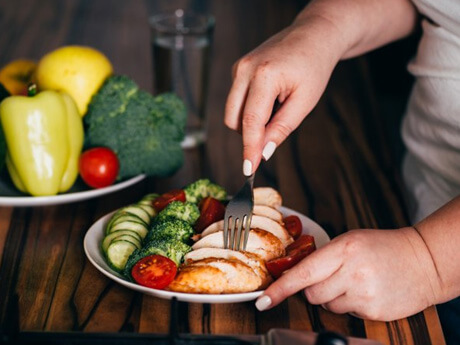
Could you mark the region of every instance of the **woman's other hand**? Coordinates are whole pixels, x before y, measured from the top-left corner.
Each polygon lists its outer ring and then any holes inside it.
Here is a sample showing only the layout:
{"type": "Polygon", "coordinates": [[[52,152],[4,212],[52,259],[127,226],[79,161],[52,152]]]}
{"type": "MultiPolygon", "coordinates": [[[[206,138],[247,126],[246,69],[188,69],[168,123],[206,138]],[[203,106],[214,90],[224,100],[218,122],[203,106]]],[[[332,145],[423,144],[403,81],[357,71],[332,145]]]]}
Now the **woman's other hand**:
{"type": "Polygon", "coordinates": [[[255,305],[262,310],[275,306],[289,296],[302,290],[310,303],[323,305],[326,309],[336,313],[351,313],[362,318],[385,321],[394,320],[414,314],[439,301],[442,293],[441,283],[428,248],[422,238],[415,229],[410,227],[397,230],[357,230],[348,232],[336,238],[322,248],[313,253],[287,272],[270,286],[258,300],[255,305]]]}

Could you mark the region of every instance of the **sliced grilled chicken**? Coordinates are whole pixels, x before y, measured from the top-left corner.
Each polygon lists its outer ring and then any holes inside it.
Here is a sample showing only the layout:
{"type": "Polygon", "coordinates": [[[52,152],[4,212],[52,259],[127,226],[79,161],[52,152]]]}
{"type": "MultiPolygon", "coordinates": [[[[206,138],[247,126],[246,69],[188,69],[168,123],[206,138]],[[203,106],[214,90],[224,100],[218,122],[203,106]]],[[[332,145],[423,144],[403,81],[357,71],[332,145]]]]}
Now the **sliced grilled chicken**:
{"type": "Polygon", "coordinates": [[[249,266],[261,279],[261,284],[260,289],[265,287],[272,281],[271,277],[266,268],[264,261],[262,260],[256,255],[252,253],[220,248],[199,248],[201,249],[194,250],[185,255],[185,264],[192,264],[197,261],[208,258],[221,258],[225,259],[238,260],[249,266]]]}
{"type": "Polygon", "coordinates": [[[256,290],[261,286],[262,280],[252,269],[252,268],[238,260],[218,258],[207,258],[182,266],[175,279],[168,287],[170,290],[193,293],[208,293],[212,294],[231,293],[242,293],[256,290]]]}
{"type": "MultiPolygon", "coordinates": [[[[261,229],[252,229],[249,233],[248,241],[246,251],[258,255],[262,260],[267,261],[285,255],[285,250],[281,240],[269,232],[261,229]]],[[[203,237],[191,247],[195,250],[202,248],[223,248],[223,232],[219,231],[203,237]]]]}
{"type": "Polygon", "coordinates": [[[257,187],[259,188],[254,188],[254,204],[264,205],[269,206],[273,208],[278,209],[281,207],[282,203],[282,198],[278,191],[270,187],[257,187]]]}
{"type": "Polygon", "coordinates": [[[283,216],[282,213],[277,210],[276,209],[269,206],[263,205],[259,205],[255,204],[253,210],[253,215],[263,216],[272,219],[277,222],[281,224],[283,220],[283,216]]]}
{"type": "Polygon", "coordinates": [[[219,231],[223,231],[224,227],[224,220],[221,220],[213,223],[203,230],[200,237],[202,238],[211,234],[219,231]]]}
{"type": "MultiPolygon", "coordinates": [[[[294,241],[292,238],[284,227],[279,223],[269,218],[263,216],[253,215],[251,222],[251,229],[255,229],[255,228],[267,231],[277,237],[282,243],[284,247],[285,247],[294,241]]],[[[217,222],[213,223],[202,232],[201,237],[203,238],[209,235],[218,231],[222,231],[224,227],[224,220],[217,222]]]]}
{"type": "Polygon", "coordinates": [[[224,292],[227,282],[226,276],[220,269],[210,266],[201,266],[199,267],[191,265],[186,265],[180,267],[178,272],[174,280],[167,288],[169,290],[178,292],[193,293],[211,293],[220,294],[224,292]]]}

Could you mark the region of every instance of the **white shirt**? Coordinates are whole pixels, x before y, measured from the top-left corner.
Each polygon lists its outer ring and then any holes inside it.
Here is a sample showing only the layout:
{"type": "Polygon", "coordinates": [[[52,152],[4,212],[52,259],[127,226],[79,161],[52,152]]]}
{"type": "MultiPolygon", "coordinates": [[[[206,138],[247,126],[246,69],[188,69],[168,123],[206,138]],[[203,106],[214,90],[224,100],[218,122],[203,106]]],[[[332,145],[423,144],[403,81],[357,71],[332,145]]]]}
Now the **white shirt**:
{"type": "Polygon", "coordinates": [[[460,193],[460,0],[412,0],[420,12],[436,24],[425,19],[422,24],[423,33],[415,58],[410,62],[408,69],[416,78],[408,104],[402,127],[402,136],[408,150],[408,155],[412,157],[407,164],[412,165],[409,169],[405,167],[404,177],[411,193],[413,198],[430,198],[435,199],[431,192],[441,193],[440,189],[446,189],[445,185],[449,185],[449,190],[438,197],[433,207],[433,200],[427,200],[429,207],[424,204],[424,200],[418,201],[418,219],[422,218],[447,202],[454,196],[460,193]],[[424,169],[423,178],[414,177],[407,171],[414,171],[424,169]],[[421,194],[417,190],[421,188],[421,184],[427,184],[426,188],[430,189],[421,194]]]}

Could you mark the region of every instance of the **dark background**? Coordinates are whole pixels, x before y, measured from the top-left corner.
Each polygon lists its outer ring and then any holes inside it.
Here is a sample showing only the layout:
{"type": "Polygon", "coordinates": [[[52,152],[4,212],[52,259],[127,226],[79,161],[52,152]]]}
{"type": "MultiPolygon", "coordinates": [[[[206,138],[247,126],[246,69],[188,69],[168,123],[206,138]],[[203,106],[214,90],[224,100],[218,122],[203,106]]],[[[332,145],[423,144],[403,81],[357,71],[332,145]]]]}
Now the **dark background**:
{"type": "MultiPolygon", "coordinates": [[[[152,91],[151,53],[149,49],[149,29],[147,21],[150,15],[163,11],[179,8],[190,9],[194,11],[212,13],[216,18],[214,49],[215,61],[221,61],[220,56],[226,55],[225,64],[213,64],[211,74],[217,77],[210,80],[219,80],[219,85],[211,84],[209,98],[211,103],[208,109],[211,129],[222,126],[223,108],[225,98],[231,82],[230,72],[232,63],[258,45],[270,36],[291,23],[295,15],[304,7],[307,2],[298,0],[199,0],[191,1],[169,0],[129,0],[123,1],[101,0],[0,0],[0,66],[16,58],[29,58],[37,60],[46,53],[64,44],[77,44],[93,46],[106,54],[112,62],[116,73],[129,75],[137,81],[142,88],[152,91]],[[234,18],[233,25],[221,25],[227,22],[229,17],[234,18]],[[230,39],[236,35],[240,41],[233,44],[230,39]]],[[[385,128],[395,160],[399,163],[403,150],[399,136],[399,123],[411,85],[412,79],[406,69],[407,62],[414,54],[419,33],[415,33],[412,37],[392,44],[368,54],[365,58],[368,64],[368,70],[374,87],[376,99],[379,103],[385,128]]]]}

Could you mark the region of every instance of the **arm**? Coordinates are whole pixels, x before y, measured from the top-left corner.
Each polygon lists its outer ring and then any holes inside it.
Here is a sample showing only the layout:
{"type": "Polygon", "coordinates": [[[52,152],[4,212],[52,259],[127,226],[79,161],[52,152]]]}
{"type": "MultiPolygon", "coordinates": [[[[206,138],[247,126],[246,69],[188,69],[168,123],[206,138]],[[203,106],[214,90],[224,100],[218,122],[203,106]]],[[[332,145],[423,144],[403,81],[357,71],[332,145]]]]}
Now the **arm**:
{"type": "Polygon", "coordinates": [[[416,20],[416,11],[408,0],[318,0],[312,2],[300,13],[291,26],[282,31],[245,56],[236,63],[233,70],[233,83],[227,99],[225,114],[225,123],[229,128],[242,131],[244,151],[244,160],[243,169],[246,176],[250,174],[258,167],[262,154],[267,161],[273,152],[300,123],[316,104],[324,90],[334,68],[340,59],[352,57],[408,35],[414,28],[416,20]],[[270,121],[270,116],[275,99],[283,104],[270,121]]]}
{"type": "Polygon", "coordinates": [[[322,304],[325,308],[338,313],[348,312],[364,318],[387,321],[409,316],[431,305],[441,303],[460,295],[460,201],[458,197],[413,227],[404,228],[397,230],[354,230],[337,237],[327,245],[312,254],[290,270],[268,288],[255,304],[259,309],[263,310],[278,304],[287,297],[303,289],[309,301],[314,304],[322,304]]]}
{"type": "Polygon", "coordinates": [[[460,295],[460,196],[459,196],[422,221],[415,225],[415,228],[424,242],[432,258],[436,271],[440,290],[439,297],[434,303],[439,303],[447,301],[460,295]]]}

